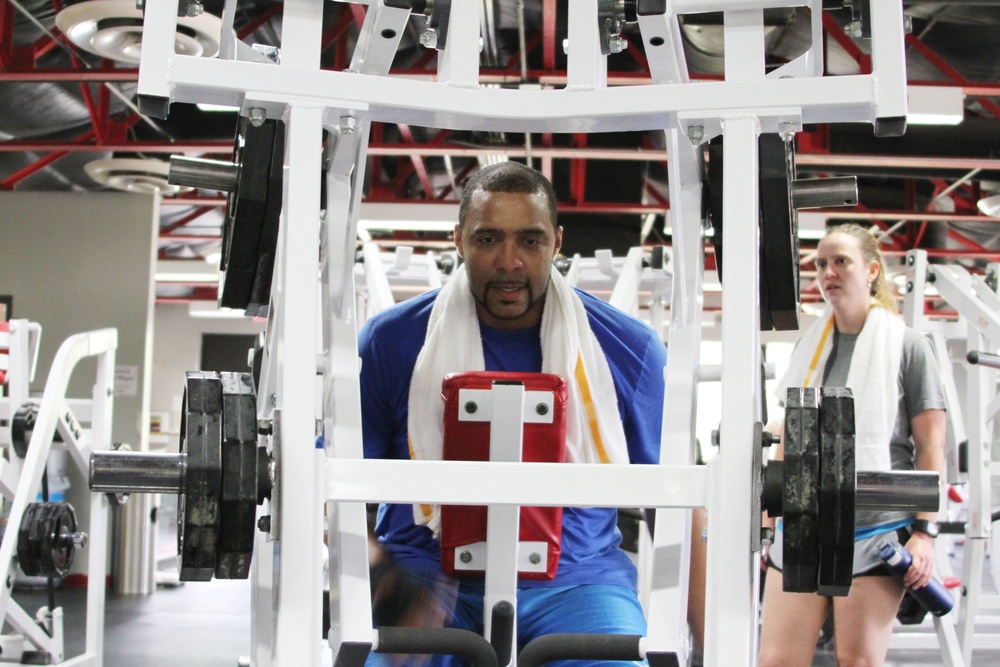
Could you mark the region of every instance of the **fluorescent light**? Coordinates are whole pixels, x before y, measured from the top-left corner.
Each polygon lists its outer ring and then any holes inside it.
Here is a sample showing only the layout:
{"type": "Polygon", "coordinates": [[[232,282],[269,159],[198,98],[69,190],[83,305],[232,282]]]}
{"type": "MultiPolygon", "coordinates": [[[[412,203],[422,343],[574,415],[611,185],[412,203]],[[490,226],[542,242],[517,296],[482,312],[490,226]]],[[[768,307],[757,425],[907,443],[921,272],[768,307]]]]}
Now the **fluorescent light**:
{"type": "Polygon", "coordinates": [[[240,111],[240,107],[238,107],[205,103],[199,103],[195,105],[199,110],[207,112],[220,112],[235,113],[240,111]]]}
{"type": "Polygon", "coordinates": [[[992,217],[1000,217],[1000,194],[996,194],[980,199],[977,203],[978,209],[985,215],[992,217]]]}
{"type": "Polygon", "coordinates": [[[233,318],[246,319],[246,316],[242,310],[225,308],[219,308],[215,301],[191,301],[189,304],[189,316],[197,318],[233,318]]]}
{"type": "Polygon", "coordinates": [[[359,228],[365,230],[451,232],[457,223],[458,215],[458,204],[416,204],[362,203],[359,217],[359,228]]]}
{"type": "Polygon", "coordinates": [[[913,125],[958,125],[964,118],[964,105],[965,95],[962,88],[949,86],[907,86],[908,110],[907,123],[913,125]]]}

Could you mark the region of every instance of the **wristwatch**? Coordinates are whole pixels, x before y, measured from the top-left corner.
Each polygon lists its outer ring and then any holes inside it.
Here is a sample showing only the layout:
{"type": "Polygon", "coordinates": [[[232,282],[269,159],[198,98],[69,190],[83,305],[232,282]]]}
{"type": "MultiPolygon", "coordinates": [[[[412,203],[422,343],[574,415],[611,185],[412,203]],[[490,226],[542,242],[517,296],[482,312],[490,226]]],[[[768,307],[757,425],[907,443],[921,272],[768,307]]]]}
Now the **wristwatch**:
{"type": "Polygon", "coordinates": [[[937,522],[923,519],[918,519],[913,522],[912,527],[913,531],[923,533],[935,539],[940,533],[940,527],[937,522]]]}

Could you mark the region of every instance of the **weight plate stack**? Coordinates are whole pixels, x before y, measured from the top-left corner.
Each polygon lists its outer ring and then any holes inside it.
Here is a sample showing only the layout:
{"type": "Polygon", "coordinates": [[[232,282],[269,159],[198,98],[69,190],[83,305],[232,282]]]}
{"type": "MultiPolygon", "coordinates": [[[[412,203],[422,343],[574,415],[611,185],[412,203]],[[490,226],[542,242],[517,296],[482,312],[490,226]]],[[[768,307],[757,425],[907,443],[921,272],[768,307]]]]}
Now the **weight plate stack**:
{"type": "Polygon", "coordinates": [[[788,388],[786,398],[785,421],[785,444],[783,478],[785,492],[783,502],[783,589],[787,592],[816,592],[818,583],[820,526],[819,505],[819,418],[818,391],[813,388],[788,388]]]}
{"type": "Polygon", "coordinates": [[[68,536],[75,534],[77,525],[74,510],[70,504],[63,502],[43,502],[27,504],[18,532],[17,554],[19,565],[26,576],[63,577],[71,570],[75,552],[73,541],[68,536]]]}
{"type": "Polygon", "coordinates": [[[233,163],[238,166],[237,186],[227,197],[226,216],[223,228],[223,247],[221,265],[220,306],[246,310],[248,314],[258,316],[266,314],[269,298],[277,241],[282,195],[282,175],[284,151],[284,124],[276,120],[266,120],[259,125],[254,125],[245,117],[241,117],[234,145],[233,163]]]}
{"type": "Polygon", "coordinates": [[[249,575],[256,525],[256,508],[258,499],[256,409],[253,379],[251,373],[221,372],[220,376],[222,388],[222,485],[220,507],[221,517],[215,577],[221,579],[246,579],[249,575]]]}
{"type": "Polygon", "coordinates": [[[819,435],[820,447],[820,484],[819,507],[820,524],[823,528],[820,540],[818,594],[826,596],[846,596],[850,590],[853,572],[855,525],[855,435],[854,404],[851,390],[845,387],[822,387],[820,400],[821,426],[819,435]]]}
{"type": "Polygon", "coordinates": [[[218,373],[197,371],[186,373],[186,382],[182,405],[180,452],[186,454],[186,465],[182,491],[178,496],[178,550],[181,581],[210,581],[216,568],[220,527],[220,499],[222,483],[222,467],[221,450],[223,417],[222,398],[222,384],[218,373]]]}

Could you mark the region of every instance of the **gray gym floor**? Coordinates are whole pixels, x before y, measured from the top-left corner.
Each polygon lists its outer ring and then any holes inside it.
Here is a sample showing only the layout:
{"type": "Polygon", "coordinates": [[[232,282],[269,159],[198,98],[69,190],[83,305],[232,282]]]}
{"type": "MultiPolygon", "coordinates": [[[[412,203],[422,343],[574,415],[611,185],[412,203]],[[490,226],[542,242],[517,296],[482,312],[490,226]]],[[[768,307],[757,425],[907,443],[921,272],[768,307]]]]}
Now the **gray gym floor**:
{"type": "MultiPolygon", "coordinates": [[[[236,667],[238,658],[250,654],[250,587],[248,581],[213,581],[205,583],[187,583],[178,587],[159,587],[154,594],[147,596],[109,596],[107,601],[105,631],[105,667],[236,667]]],[[[84,589],[64,588],[56,591],[56,602],[64,608],[67,657],[77,654],[83,649],[84,589]]],[[[887,666],[931,667],[944,664],[937,651],[890,651],[887,666]]],[[[47,602],[45,591],[16,590],[14,596],[30,613],[47,602]]],[[[977,651],[971,664],[975,667],[1000,665],[1000,651],[977,651]]],[[[817,652],[813,666],[835,666],[831,647],[817,652]]]]}

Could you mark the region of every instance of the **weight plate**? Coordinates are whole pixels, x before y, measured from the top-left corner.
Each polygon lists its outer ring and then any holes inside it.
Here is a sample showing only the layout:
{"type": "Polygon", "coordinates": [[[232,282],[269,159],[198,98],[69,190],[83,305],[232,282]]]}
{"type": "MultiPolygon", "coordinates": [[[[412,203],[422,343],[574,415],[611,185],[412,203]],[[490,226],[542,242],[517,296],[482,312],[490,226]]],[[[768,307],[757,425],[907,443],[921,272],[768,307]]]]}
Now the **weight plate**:
{"type": "MultiPolygon", "coordinates": [[[[794,145],[792,141],[786,142],[777,134],[762,134],[758,141],[759,160],[761,243],[762,258],[761,267],[761,301],[763,310],[766,295],[767,318],[776,330],[797,330],[800,292],[799,277],[799,251],[797,213],[792,205],[791,192],[794,179],[794,145]]],[[[765,314],[762,309],[762,329],[765,314]]]]}
{"type": "Polygon", "coordinates": [[[227,197],[226,217],[223,229],[223,254],[221,263],[220,306],[248,310],[256,316],[267,306],[277,242],[277,236],[282,194],[282,177],[284,146],[284,125],[275,120],[267,120],[255,127],[246,117],[240,117],[232,162],[238,166],[238,185],[227,197]]]}
{"type": "MultiPolygon", "coordinates": [[[[758,288],[761,330],[793,330],[798,328],[799,288],[799,255],[797,217],[791,198],[791,189],[794,178],[794,153],[791,142],[786,144],[777,134],[764,134],[758,138],[759,220],[760,231],[758,288]]],[[[711,140],[708,145],[703,207],[703,213],[713,228],[713,244],[717,271],[721,281],[723,274],[723,197],[723,145],[721,136],[711,140]]]]}
{"type": "Polygon", "coordinates": [[[712,241],[717,273],[721,282],[722,278],[723,264],[723,155],[722,135],[720,135],[709,142],[707,150],[708,154],[706,168],[706,182],[703,187],[703,207],[706,209],[703,214],[707,219],[713,230],[713,237],[712,241]]]}
{"type": "Polygon", "coordinates": [[[249,576],[256,524],[257,488],[257,453],[256,408],[253,380],[251,373],[221,372],[223,429],[222,450],[222,489],[220,505],[221,516],[218,555],[215,576],[220,579],[243,579],[249,576]]]}
{"type": "Polygon", "coordinates": [[[820,539],[818,593],[825,596],[846,596],[850,591],[853,572],[855,521],[855,441],[854,403],[851,390],[845,387],[822,387],[820,402],[820,489],[819,512],[822,533],[820,539]]]}
{"type": "Polygon", "coordinates": [[[786,397],[785,422],[785,444],[783,478],[785,491],[783,501],[783,590],[790,592],[816,592],[818,583],[819,525],[819,415],[817,391],[813,388],[789,388],[786,397]]]}
{"type": "Polygon", "coordinates": [[[186,455],[183,490],[178,496],[178,551],[181,581],[207,581],[211,579],[216,567],[220,526],[220,511],[219,504],[222,482],[221,444],[222,440],[222,387],[219,375],[213,372],[191,371],[186,374],[186,383],[182,404],[180,451],[186,455]]]}
{"type": "Polygon", "coordinates": [[[38,531],[38,516],[43,508],[44,503],[29,503],[26,507],[18,531],[17,551],[18,561],[21,569],[27,576],[37,576],[41,574],[40,542],[40,535],[38,531]]]}
{"type": "Polygon", "coordinates": [[[11,422],[11,438],[13,447],[18,457],[23,459],[26,455],[37,419],[38,411],[38,405],[31,403],[26,403],[16,410],[11,422]]]}
{"type": "Polygon", "coordinates": [[[71,569],[76,549],[68,536],[76,532],[77,524],[75,514],[71,505],[64,502],[50,503],[51,507],[42,522],[42,537],[39,551],[42,572],[48,576],[59,577],[65,576],[71,569]]]}

